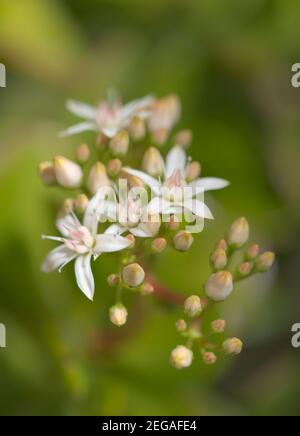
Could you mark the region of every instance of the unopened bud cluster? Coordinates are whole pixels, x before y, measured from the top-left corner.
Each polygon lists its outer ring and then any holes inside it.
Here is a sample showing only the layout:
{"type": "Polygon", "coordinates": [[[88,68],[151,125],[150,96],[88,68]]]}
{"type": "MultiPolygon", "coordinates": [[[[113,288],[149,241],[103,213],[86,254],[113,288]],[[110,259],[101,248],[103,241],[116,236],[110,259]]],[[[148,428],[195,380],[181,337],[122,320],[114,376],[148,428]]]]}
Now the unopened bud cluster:
{"type": "Polygon", "coordinates": [[[227,321],[220,318],[210,322],[209,329],[204,322],[207,313],[215,304],[227,300],[232,294],[235,282],[248,277],[255,273],[268,271],[274,263],[274,253],[266,251],[261,254],[259,244],[246,245],[249,239],[250,229],[247,220],[242,217],[234,222],[226,233],[226,237],[218,241],[214,250],[209,257],[212,273],[208,278],[203,287],[203,296],[191,295],[184,301],[183,309],[187,319],[179,319],[176,323],[177,332],[188,342],[186,346],[182,345],[177,347],[171,352],[170,361],[174,367],[180,369],[190,366],[198,348],[204,365],[214,365],[222,355],[235,356],[241,353],[244,344],[238,337],[224,338],[227,321]],[[242,259],[235,267],[231,264],[231,258],[237,250],[243,250],[242,259]]]}

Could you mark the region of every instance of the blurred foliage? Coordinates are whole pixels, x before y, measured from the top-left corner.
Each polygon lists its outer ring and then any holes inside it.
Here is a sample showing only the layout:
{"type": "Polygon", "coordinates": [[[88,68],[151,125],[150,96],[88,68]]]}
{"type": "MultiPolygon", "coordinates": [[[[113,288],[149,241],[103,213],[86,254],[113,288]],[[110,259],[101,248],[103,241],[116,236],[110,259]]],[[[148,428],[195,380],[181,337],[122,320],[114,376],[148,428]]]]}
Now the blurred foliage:
{"type": "Polygon", "coordinates": [[[299,60],[300,46],[299,34],[300,3],[296,0],[225,0],[154,0],[150,1],[34,0],[14,1],[0,0],[0,59],[7,67],[7,88],[0,89],[0,230],[0,321],[7,325],[7,349],[0,349],[0,414],[135,414],[208,415],[299,414],[300,381],[299,376],[300,352],[290,346],[290,326],[299,320],[300,204],[300,91],[290,86],[291,65],[299,60]],[[190,153],[202,163],[205,175],[215,175],[230,179],[231,187],[207,199],[216,218],[198,238],[190,253],[183,255],[170,250],[162,255],[155,272],[165,284],[185,294],[198,290],[209,273],[208,254],[231,220],[245,214],[251,223],[252,239],[275,251],[278,257],[276,268],[265,278],[258,277],[240,286],[223,310],[229,320],[228,331],[243,338],[247,347],[240,358],[220,362],[213,368],[206,368],[197,358],[192,368],[177,372],[168,365],[168,355],[179,339],[173,325],[181,311],[164,303],[129,295],[130,321],[121,333],[108,323],[107,309],[113,302],[112,291],[106,287],[105,277],[114,270],[114,258],[106,255],[95,266],[97,285],[95,302],[91,304],[75,286],[72,267],[68,265],[62,274],[42,275],[39,270],[40,262],[51,245],[40,241],[41,232],[52,233],[55,208],[62,197],[58,188],[47,189],[40,184],[36,172],[37,163],[59,152],[71,156],[75,145],[82,141],[95,142],[94,134],[86,134],[65,140],[58,139],[57,132],[75,120],[64,108],[64,100],[69,96],[93,103],[101,99],[109,85],[117,86],[125,100],[152,92],[159,94],[178,92],[183,104],[183,118],[180,125],[194,129],[194,142],[190,153]]]}

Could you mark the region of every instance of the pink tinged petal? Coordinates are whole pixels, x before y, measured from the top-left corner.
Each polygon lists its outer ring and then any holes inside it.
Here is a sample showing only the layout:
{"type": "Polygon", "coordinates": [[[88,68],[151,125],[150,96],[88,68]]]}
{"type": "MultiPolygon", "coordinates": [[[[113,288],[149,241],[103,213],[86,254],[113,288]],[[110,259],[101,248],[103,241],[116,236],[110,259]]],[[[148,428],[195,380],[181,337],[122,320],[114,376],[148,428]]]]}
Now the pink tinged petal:
{"type": "Polygon", "coordinates": [[[184,208],[190,211],[195,215],[201,218],[212,219],[213,219],[213,216],[210,210],[205,203],[199,200],[193,199],[191,199],[184,202],[184,208]]]}
{"type": "Polygon", "coordinates": [[[153,192],[157,195],[159,194],[160,187],[161,185],[160,181],[151,176],[144,172],[126,167],[124,169],[127,173],[137,177],[141,179],[144,183],[150,187],[153,192]]]}
{"type": "Polygon", "coordinates": [[[131,245],[131,241],[130,241],[126,238],[118,235],[102,234],[98,234],[95,238],[96,244],[95,242],[94,252],[97,254],[104,252],[114,252],[122,250],[126,248],[131,245]]]}
{"type": "Polygon", "coordinates": [[[49,253],[45,259],[41,267],[42,272],[49,273],[62,268],[68,263],[76,257],[76,255],[74,252],[64,245],[60,245],[49,253]]]}
{"type": "Polygon", "coordinates": [[[96,124],[93,122],[83,122],[74,125],[59,133],[60,138],[61,137],[65,137],[69,136],[86,131],[96,131],[98,130],[96,124]]]}
{"type": "Polygon", "coordinates": [[[69,111],[75,115],[76,115],[85,119],[90,120],[94,118],[96,113],[96,112],[95,108],[90,105],[77,101],[73,100],[69,100],[66,102],[66,106],[69,111]]]}
{"type": "Polygon", "coordinates": [[[231,183],[226,180],[221,178],[209,177],[203,177],[205,178],[201,178],[197,179],[189,184],[189,186],[191,186],[195,189],[201,192],[201,188],[205,191],[212,190],[216,190],[221,189],[226,187],[231,183]]]}
{"type": "Polygon", "coordinates": [[[58,218],[56,221],[56,226],[60,233],[65,237],[69,237],[72,232],[76,231],[81,224],[75,214],[68,214],[58,218]]]}
{"type": "Polygon", "coordinates": [[[75,271],[76,281],[78,286],[83,293],[91,300],[93,300],[94,293],[95,287],[94,279],[91,268],[91,253],[86,254],[78,256],[75,262],[75,271]]]}
{"type": "Polygon", "coordinates": [[[174,171],[179,170],[182,176],[183,177],[186,166],[186,163],[187,159],[186,154],[184,150],[181,146],[177,145],[170,150],[170,151],[167,156],[166,161],[166,168],[165,177],[166,179],[170,177],[174,172],[174,171]]]}

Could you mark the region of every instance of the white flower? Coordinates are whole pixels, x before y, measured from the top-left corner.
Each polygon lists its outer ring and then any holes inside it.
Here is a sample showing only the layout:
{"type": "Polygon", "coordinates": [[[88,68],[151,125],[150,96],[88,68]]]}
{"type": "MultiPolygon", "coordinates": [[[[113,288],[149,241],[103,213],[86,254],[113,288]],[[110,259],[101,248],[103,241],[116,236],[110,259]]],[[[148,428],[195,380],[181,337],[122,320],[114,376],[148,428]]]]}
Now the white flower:
{"type": "Polygon", "coordinates": [[[220,189],[228,186],[229,182],[223,179],[211,177],[198,178],[190,183],[186,182],[187,156],[184,150],[181,146],[176,145],[171,149],[166,158],[163,180],[157,179],[142,171],[127,168],[123,169],[130,174],[139,178],[151,188],[154,197],[150,202],[148,206],[149,213],[153,214],[157,213],[172,214],[181,213],[183,209],[188,211],[198,217],[203,218],[212,219],[213,217],[211,212],[204,202],[196,197],[206,191],[220,189]]]}
{"type": "Polygon", "coordinates": [[[139,118],[144,119],[148,118],[150,114],[149,108],[154,99],[151,95],[135,100],[126,104],[122,105],[119,99],[114,98],[109,101],[103,101],[96,107],[73,100],[67,100],[67,109],[74,114],[85,119],[86,121],[77,124],[61,132],[61,136],[67,136],[89,130],[97,131],[102,133],[107,137],[112,138],[122,129],[129,127],[130,124],[134,117],[138,116],[139,118]]]}
{"type": "Polygon", "coordinates": [[[62,244],[50,252],[46,258],[42,266],[42,271],[48,273],[58,269],[60,271],[70,261],[75,260],[75,274],[77,283],[82,292],[91,300],[93,299],[95,285],[91,267],[91,256],[95,259],[103,252],[112,252],[119,251],[128,247],[131,243],[128,239],[118,235],[106,233],[102,234],[97,234],[98,220],[96,213],[95,203],[92,199],[87,207],[82,225],[74,214],[69,214],[62,217],[57,220],[56,225],[62,236],[63,237],[47,236],[42,236],[43,239],[49,239],[61,242],[62,244]]]}
{"type": "Polygon", "coordinates": [[[140,201],[127,198],[127,205],[106,203],[106,214],[110,219],[114,218],[116,222],[106,229],[106,233],[114,235],[120,235],[126,232],[128,232],[137,237],[146,238],[154,237],[158,231],[161,224],[161,221],[159,215],[149,215],[147,212],[148,205],[143,207],[140,201]]]}

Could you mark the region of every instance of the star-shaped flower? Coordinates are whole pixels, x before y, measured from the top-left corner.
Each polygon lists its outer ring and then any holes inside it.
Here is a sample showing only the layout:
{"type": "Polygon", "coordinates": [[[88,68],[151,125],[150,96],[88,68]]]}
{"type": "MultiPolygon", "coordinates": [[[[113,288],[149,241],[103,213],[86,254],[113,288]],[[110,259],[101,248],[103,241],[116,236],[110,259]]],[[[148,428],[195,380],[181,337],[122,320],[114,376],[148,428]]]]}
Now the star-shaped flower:
{"type": "Polygon", "coordinates": [[[71,261],[75,259],[75,274],[77,283],[82,292],[91,300],[93,299],[95,285],[91,267],[91,261],[92,255],[95,259],[101,254],[105,252],[114,252],[122,250],[128,247],[131,243],[128,239],[116,234],[103,233],[97,235],[98,219],[93,201],[92,200],[86,210],[82,225],[75,214],[71,213],[59,218],[56,222],[57,227],[62,236],[42,236],[43,239],[48,239],[57,241],[63,243],[49,253],[41,267],[42,271],[48,273],[57,270],[61,271],[64,266],[71,261]]]}
{"type": "Polygon", "coordinates": [[[74,125],[62,132],[61,131],[61,136],[67,136],[90,130],[102,133],[109,138],[113,138],[120,130],[127,128],[130,124],[134,117],[138,117],[142,119],[148,118],[150,114],[150,106],[155,98],[148,94],[148,96],[135,100],[123,105],[119,99],[115,97],[112,98],[108,101],[103,101],[96,107],[78,101],[72,100],[67,100],[67,107],[69,111],[85,120],[85,121],[74,125]]]}

